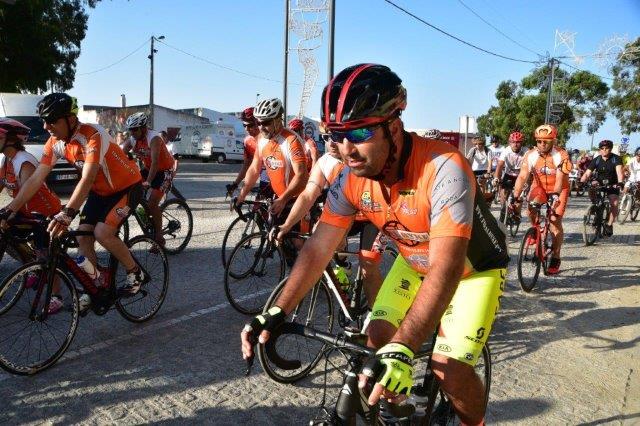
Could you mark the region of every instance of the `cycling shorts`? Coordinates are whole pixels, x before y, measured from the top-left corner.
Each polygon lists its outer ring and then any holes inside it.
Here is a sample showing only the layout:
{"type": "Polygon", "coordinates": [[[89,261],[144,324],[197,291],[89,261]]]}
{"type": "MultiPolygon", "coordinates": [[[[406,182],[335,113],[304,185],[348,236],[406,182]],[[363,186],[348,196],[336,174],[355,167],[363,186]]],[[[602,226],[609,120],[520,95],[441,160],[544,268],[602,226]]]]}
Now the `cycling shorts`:
{"type": "MultiPolygon", "coordinates": [[[[499,308],[501,297],[505,288],[506,269],[494,269],[475,273],[461,280],[454,295],[441,320],[433,352],[473,366],[477,363],[491,330],[495,316],[499,308]]],[[[395,328],[399,326],[413,302],[422,283],[423,277],[409,265],[403,257],[399,255],[385,279],[379,291],[372,309],[371,320],[388,320],[395,328]]]]}
{"type": "Polygon", "coordinates": [[[139,203],[142,197],[142,184],[139,182],[114,194],[106,196],[101,196],[91,190],[80,215],[80,224],[87,224],[95,226],[99,221],[117,229],[139,203]]]}
{"type": "MultiPolygon", "coordinates": [[[[150,182],[150,187],[155,190],[162,192],[162,194],[166,193],[170,189],[173,175],[173,171],[170,169],[166,170],[163,170],[156,173],[152,182],[150,182]]],[[[144,168],[141,172],[143,179],[147,180],[148,174],[148,170],[144,168]]]]}
{"type": "MultiPolygon", "coordinates": [[[[561,217],[563,217],[565,212],[569,196],[569,188],[567,187],[562,189],[559,195],[559,199],[558,204],[554,210],[555,215],[561,217]]],[[[530,191],[530,195],[532,192],[534,191],[530,191]]],[[[547,193],[548,196],[551,193],[547,193]]]]}
{"type": "Polygon", "coordinates": [[[475,170],[473,172],[476,177],[485,175],[486,173],[487,175],[487,170],[475,170]]]}
{"type": "Polygon", "coordinates": [[[518,176],[514,176],[505,174],[502,179],[501,181],[501,185],[503,189],[508,190],[513,190],[518,176]]]}

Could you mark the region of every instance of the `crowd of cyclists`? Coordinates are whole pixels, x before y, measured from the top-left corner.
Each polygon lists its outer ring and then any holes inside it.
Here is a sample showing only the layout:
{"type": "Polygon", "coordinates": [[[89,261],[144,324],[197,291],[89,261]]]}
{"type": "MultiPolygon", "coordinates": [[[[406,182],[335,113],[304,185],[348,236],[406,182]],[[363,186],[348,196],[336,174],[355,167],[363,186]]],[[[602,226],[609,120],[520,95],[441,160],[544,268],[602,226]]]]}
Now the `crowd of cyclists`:
{"type": "MultiPolygon", "coordinates": [[[[241,331],[242,355],[251,360],[256,342],[264,344],[317,282],[336,250],[344,247],[346,235],[367,234],[361,241],[365,296],[371,312],[367,329],[367,345],[377,351],[358,377],[360,387],[373,386],[367,402],[373,406],[382,398],[396,404],[407,398],[413,386],[413,357],[435,329],[439,329],[430,365],[462,424],[477,425],[485,423],[485,389],[474,369],[492,328],[505,286],[509,258],[505,233],[490,209],[495,192],[503,203],[509,198],[518,219],[525,211],[533,224],[536,212],[527,208],[530,201],[551,202],[552,253],[548,274],[561,274],[562,222],[569,197],[569,174],[574,167],[582,171],[580,181],[586,185],[606,185],[611,208],[605,232],[612,236],[620,191],[629,191],[633,182],[640,182],[640,147],[630,156],[613,154],[611,140],[601,141],[598,156],[576,159],[560,145],[556,126],[542,123],[532,135],[536,146],[525,149],[526,135],[514,128],[504,148],[495,136],[487,148],[483,137],[473,138],[474,147],[465,155],[452,145],[438,139],[437,131],[423,137],[405,130],[401,115],[407,106],[407,92],[400,79],[388,66],[360,63],[342,70],[323,89],[321,101],[321,134],[327,152],[319,158],[316,142],[304,136],[303,122],[296,118],[287,123],[281,100],[268,98],[242,111],[240,118],[246,131],[243,167],[225,190],[239,207],[257,184],[261,198],[274,198],[269,209],[276,218],[276,231],[270,237],[281,242],[290,231],[312,232],[307,241],[297,240],[297,254],[285,287],[271,308],[250,320],[241,331]],[[400,251],[386,277],[379,273],[380,255],[370,255],[378,232],[391,240],[400,251]],[[309,212],[321,202],[325,206],[316,224],[309,212]]],[[[13,200],[0,211],[3,229],[9,228],[12,219],[38,214],[50,219],[47,231],[33,236],[37,258],[46,257],[49,240],[66,232],[76,216],[80,217],[78,228],[93,234],[78,237],[79,253],[97,267],[96,240],[126,268],[127,282],[121,297],[135,296],[149,280],[117,233],[120,226],[146,196],[158,248],[164,245],[159,204],[175,175],[176,166],[165,137],[148,127],[145,113],[132,114],[125,122],[131,137],[116,142],[100,125],[79,122],[76,100],[63,92],[44,96],[37,109],[50,136],[40,162],[23,148],[30,129],[15,120],[0,118],[0,151],[5,155],[0,166],[0,188],[8,188],[13,200]],[[56,162],[65,159],[79,171],[81,178],[64,207],[44,181],[56,162]],[[141,168],[127,154],[131,151],[141,163],[141,168]]],[[[53,315],[65,304],[54,288],[48,314],[53,315]]]]}

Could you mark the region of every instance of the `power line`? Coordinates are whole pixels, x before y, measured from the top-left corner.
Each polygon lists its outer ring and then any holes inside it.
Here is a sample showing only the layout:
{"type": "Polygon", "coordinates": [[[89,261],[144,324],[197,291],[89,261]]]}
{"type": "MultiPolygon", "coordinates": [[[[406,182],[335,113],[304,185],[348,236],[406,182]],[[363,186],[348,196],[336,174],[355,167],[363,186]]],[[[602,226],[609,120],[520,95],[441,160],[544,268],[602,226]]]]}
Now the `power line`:
{"type": "Polygon", "coordinates": [[[109,65],[99,69],[89,72],[77,74],[77,76],[81,76],[93,74],[103,71],[112,67],[122,62],[126,59],[131,56],[138,51],[143,47],[150,41],[148,40],[144,40],[146,41],[134,50],[119,60],[109,65]]]}
{"type": "Polygon", "coordinates": [[[590,73],[602,79],[605,79],[613,81],[615,79],[613,78],[604,76],[594,73],[590,71],[581,69],[570,64],[562,61],[560,60],[556,57],[557,62],[558,62],[569,67],[574,69],[578,71],[585,71],[590,73]]]}
{"type": "Polygon", "coordinates": [[[492,24],[486,20],[461,0],[457,0],[461,5],[467,9],[478,18],[497,32],[515,44],[530,52],[535,54],[541,57],[544,56],[523,45],[506,34],[492,24]]]}
{"type": "Polygon", "coordinates": [[[419,17],[410,12],[396,4],[390,0],[383,0],[401,11],[415,19],[443,34],[455,40],[475,49],[488,54],[507,60],[524,63],[538,64],[539,61],[532,61],[513,58],[490,51],[475,45],[471,43],[461,39],[441,29],[419,17]]]}
{"type": "Polygon", "coordinates": [[[526,33],[514,23],[514,19],[509,19],[504,16],[500,11],[495,9],[491,4],[491,2],[486,0],[482,0],[486,7],[492,10],[495,15],[499,17],[512,28],[521,35],[525,38],[529,40],[532,44],[539,48],[541,47],[538,40],[533,39],[526,33]]]}

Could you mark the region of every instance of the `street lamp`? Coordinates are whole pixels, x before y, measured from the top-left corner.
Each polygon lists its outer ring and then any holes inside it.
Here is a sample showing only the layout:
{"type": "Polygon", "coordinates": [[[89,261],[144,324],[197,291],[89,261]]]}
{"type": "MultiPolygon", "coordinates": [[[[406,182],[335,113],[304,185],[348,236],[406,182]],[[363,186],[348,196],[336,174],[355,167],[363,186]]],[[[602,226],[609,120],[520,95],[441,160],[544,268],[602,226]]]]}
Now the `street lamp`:
{"type": "Polygon", "coordinates": [[[154,54],[158,52],[154,47],[154,40],[162,40],[166,37],[162,35],[156,38],[156,37],[152,35],[151,40],[151,45],[150,54],[148,57],[150,60],[150,95],[149,106],[150,110],[149,119],[149,127],[154,129],[154,123],[153,119],[154,111],[154,54]]]}

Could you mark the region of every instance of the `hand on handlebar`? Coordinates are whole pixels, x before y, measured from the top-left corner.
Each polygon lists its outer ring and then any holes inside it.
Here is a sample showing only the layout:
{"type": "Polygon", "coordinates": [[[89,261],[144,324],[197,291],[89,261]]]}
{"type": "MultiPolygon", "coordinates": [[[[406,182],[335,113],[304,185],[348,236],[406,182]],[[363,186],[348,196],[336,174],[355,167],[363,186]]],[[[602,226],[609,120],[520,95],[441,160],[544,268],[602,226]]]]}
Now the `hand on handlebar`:
{"type": "Polygon", "coordinates": [[[273,306],[265,313],[256,316],[248,323],[246,323],[241,333],[242,351],[243,357],[248,363],[252,362],[254,355],[254,347],[257,342],[262,344],[266,343],[269,338],[272,331],[285,322],[286,315],[279,306],[273,306]]]}
{"type": "Polygon", "coordinates": [[[67,231],[69,226],[75,217],[77,213],[74,209],[66,207],[61,211],[54,216],[53,217],[47,228],[47,230],[52,238],[59,237],[67,231]]]}
{"type": "Polygon", "coordinates": [[[238,186],[234,181],[234,183],[226,185],[226,194],[225,198],[228,197],[232,197],[234,192],[238,187],[238,186]]]}
{"type": "Polygon", "coordinates": [[[402,343],[389,343],[377,351],[375,356],[368,361],[363,368],[362,372],[359,376],[359,387],[364,388],[373,380],[375,384],[368,398],[368,405],[376,405],[381,397],[394,404],[401,402],[409,396],[413,383],[413,360],[414,354],[412,350],[402,343]]]}
{"type": "Polygon", "coordinates": [[[284,209],[286,207],[287,201],[281,198],[277,198],[271,205],[270,210],[273,214],[274,216],[278,216],[284,209]]]}
{"type": "Polygon", "coordinates": [[[9,228],[7,221],[11,218],[15,216],[15,212],[5,207],[5,208],[0,209],[0,228],[5,229],[9,228]]]}

